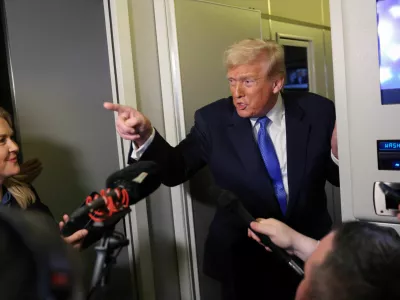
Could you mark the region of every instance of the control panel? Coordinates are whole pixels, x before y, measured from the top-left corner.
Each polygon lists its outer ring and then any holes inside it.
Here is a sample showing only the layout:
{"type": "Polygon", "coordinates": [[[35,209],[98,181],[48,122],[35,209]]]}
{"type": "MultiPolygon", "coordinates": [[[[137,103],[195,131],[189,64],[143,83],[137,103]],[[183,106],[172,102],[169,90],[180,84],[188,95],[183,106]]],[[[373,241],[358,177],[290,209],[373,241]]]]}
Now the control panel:
{"type": "Polygon", "coordinates": [[[391,170],[400,171],[400,140],[378,140],[377,143],[378,170],[391,170]]]}

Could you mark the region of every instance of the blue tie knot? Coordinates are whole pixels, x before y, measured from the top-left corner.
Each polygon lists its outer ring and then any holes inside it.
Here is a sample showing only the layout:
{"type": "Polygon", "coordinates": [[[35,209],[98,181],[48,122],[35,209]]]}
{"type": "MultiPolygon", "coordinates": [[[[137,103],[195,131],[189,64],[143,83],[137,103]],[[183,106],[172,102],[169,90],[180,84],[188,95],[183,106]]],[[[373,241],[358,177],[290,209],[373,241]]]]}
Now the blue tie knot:
{"type": "Polygon", "coordinates": [[[257,123],[261,124],[259,125],[265,128],[271,121],[267,116],[263,116],[265,117],[261,117],[257,119],[257,123]]]}

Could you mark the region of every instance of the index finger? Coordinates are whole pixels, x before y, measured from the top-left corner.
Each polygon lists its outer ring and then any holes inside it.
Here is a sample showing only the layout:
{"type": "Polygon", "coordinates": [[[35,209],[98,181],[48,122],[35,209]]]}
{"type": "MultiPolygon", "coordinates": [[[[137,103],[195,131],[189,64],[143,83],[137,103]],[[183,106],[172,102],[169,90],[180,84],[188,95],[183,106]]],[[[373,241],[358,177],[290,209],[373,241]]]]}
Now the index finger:
{"type": "Polygon", "coordinates": [[[113,103],[109,102],[105,102],[103,105],[105,109],[113,111],[120,113],[119,114],[124,112],[128,112],[132,110],[133,110],[133,108],[123,105],[113,103]]]}

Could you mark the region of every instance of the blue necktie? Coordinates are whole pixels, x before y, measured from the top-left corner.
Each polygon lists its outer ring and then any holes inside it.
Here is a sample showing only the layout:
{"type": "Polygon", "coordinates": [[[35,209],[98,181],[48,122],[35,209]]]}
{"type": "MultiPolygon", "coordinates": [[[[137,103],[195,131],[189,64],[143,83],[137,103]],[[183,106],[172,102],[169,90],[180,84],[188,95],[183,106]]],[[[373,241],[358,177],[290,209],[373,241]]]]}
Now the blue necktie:
{"type": "Polygon", "coordinates": [[[287,208],[287,201],[286,190],[285,192],[282,176],[279,162],[274,146],[270,137],[266,129],[271,120],[266,117],[261,117],[256,121],[260,124],[260,128],[258,134],[258,143],[263,160],[265,164],[267,170],[272,180],[274,186],[275,194],[279,203],[283,215],[285,215],[287,208]]]}

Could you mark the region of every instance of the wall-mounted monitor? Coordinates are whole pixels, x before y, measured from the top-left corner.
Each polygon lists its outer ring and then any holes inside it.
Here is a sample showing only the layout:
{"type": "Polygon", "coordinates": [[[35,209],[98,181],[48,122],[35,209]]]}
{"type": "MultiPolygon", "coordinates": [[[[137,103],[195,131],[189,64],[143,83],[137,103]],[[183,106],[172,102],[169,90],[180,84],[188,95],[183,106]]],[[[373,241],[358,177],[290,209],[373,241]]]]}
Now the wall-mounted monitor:
{"type": "Polygon", "coordinates": [[[377,7],[378,36],[379,46],[380,78],[381,92],[381,100],[382,104],[400,104],[400,1],[396,0],[377,0],[377,7]]]}
{"type": "Polygon", "coordinates": [[[286,74],[286,79],[284,87],[285,91],[309,91],[309,75],[308,68],[307,47],[301,47],[284,45],[285,54],[286,74]]]}
{"type": "Polygon", "coordinates": [[[308,91],[309,87],[308,78],[308,70],[307,68],[303,68],[299,67],[301,68],[287,68],[286,70],[287,74],[286,78],[285,89],[306,90],[308,91]]]}

